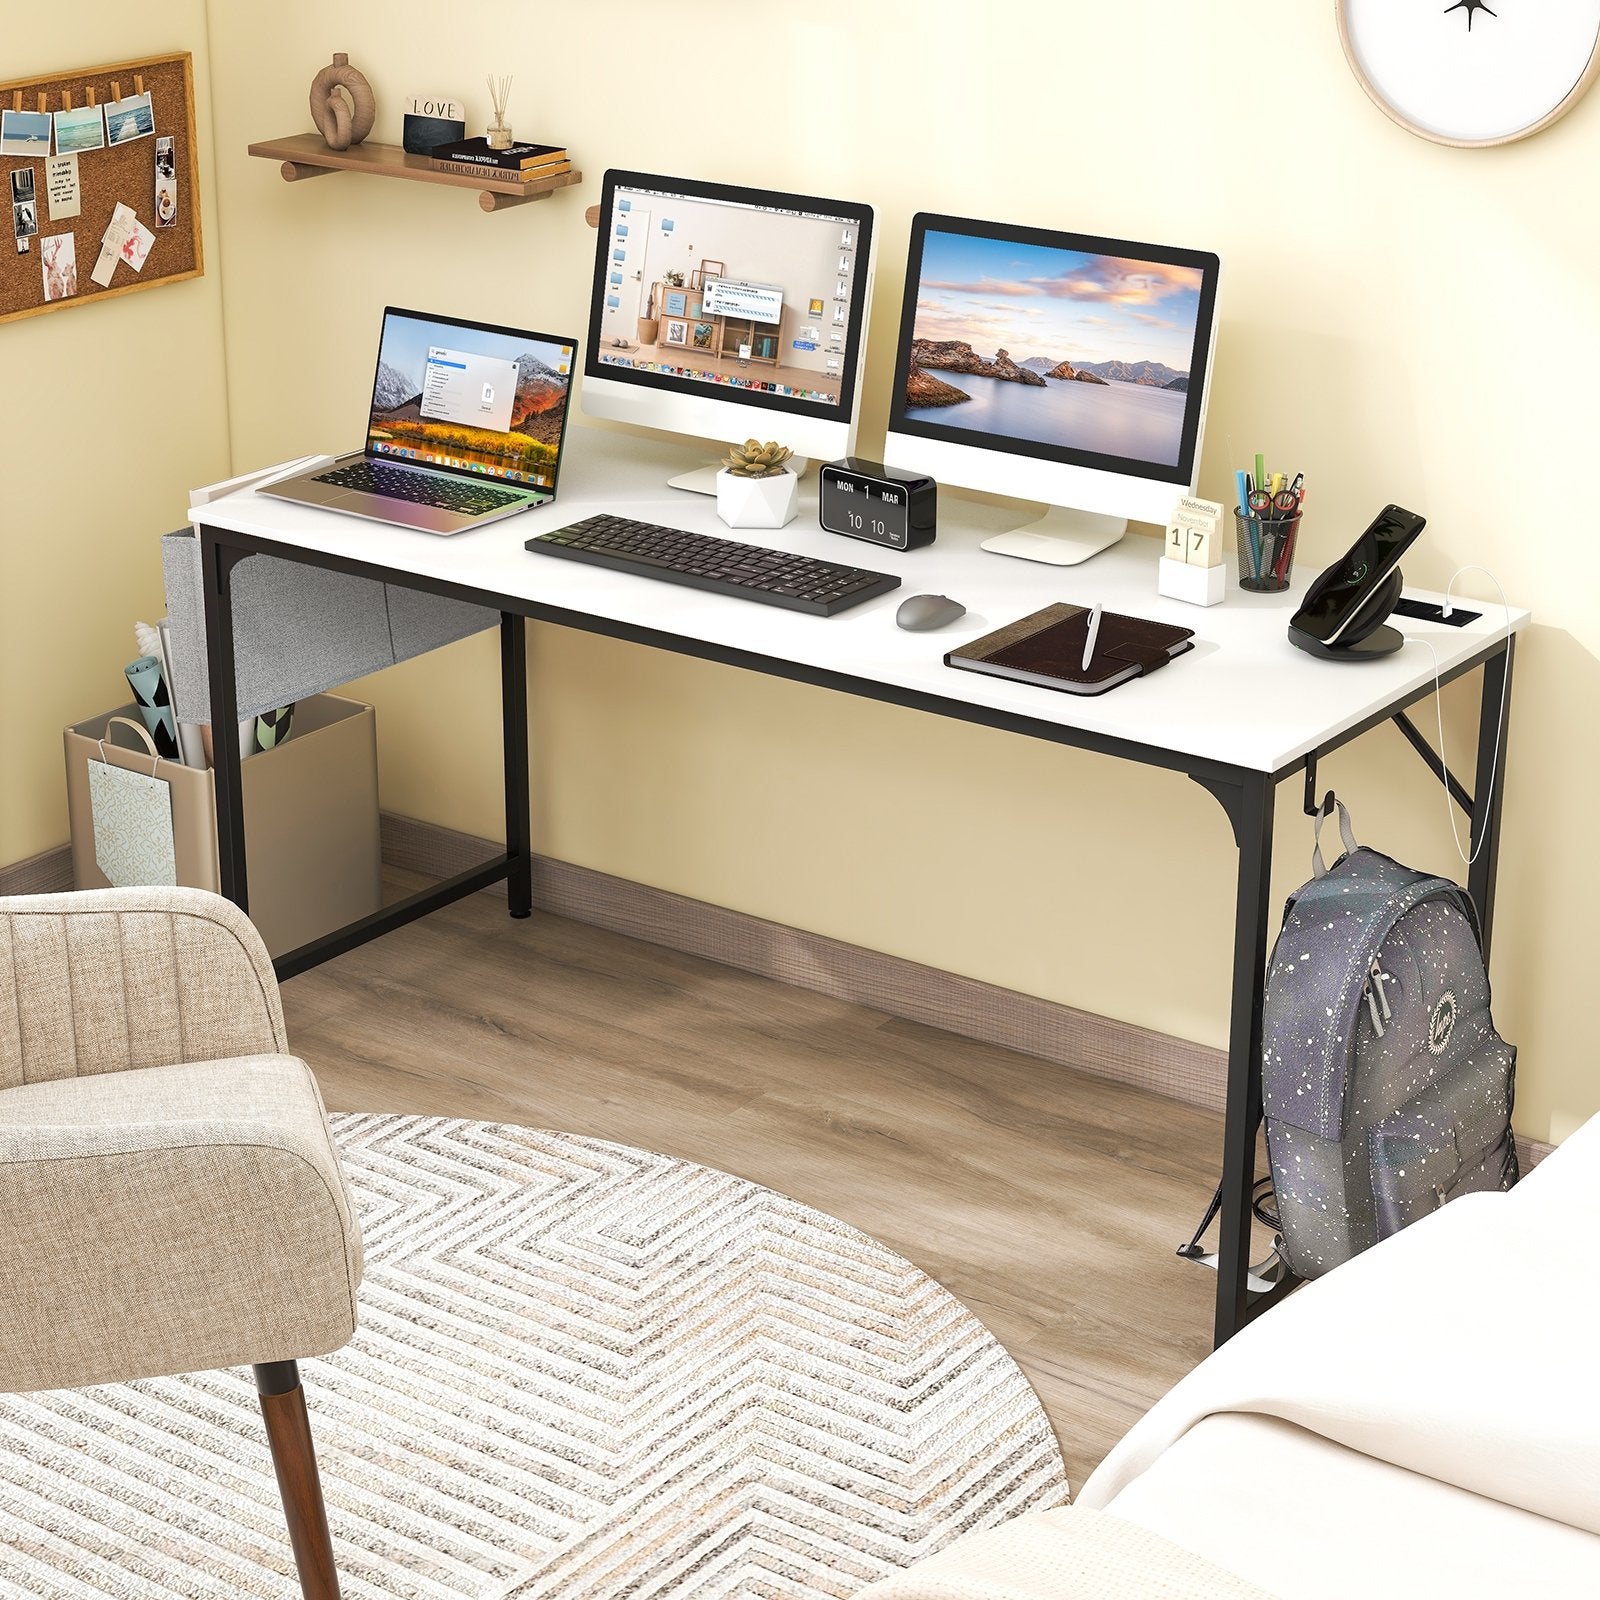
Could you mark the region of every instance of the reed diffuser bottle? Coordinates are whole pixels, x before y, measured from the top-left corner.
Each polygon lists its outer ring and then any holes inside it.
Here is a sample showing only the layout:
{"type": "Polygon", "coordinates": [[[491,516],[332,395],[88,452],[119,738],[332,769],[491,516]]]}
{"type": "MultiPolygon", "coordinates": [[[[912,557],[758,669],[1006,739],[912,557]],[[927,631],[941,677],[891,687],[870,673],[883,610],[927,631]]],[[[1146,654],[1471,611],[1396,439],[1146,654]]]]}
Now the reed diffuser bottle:
{"type": "Polygon", "coordinates": [[[490,149],[501,150],[509,149],[513,142],[512,130],[506,114],[513,78],[509,75],[501,77],[490,76],[486,79],[493,110],[493,117],[487,129],[486,140],[490,149]]]}

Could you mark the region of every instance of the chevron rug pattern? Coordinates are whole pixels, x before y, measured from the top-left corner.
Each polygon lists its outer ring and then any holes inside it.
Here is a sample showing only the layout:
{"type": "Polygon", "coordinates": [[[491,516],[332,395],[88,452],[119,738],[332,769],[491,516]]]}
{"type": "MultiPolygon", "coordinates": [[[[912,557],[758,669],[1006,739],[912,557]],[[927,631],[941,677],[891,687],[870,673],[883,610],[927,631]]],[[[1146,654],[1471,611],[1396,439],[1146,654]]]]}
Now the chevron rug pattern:
{"type": "MultiPolygon", "coordinates": [[[[1047,1419],[1018,1367],[972,1315],[920,1270],[853,1228],[747,1181],[673,1158],[581,1137],[508,1126],[386,1115],[333,1116],[362,1217],[367,1261],[359,1334],[347,1349],[303,1368],[346,1600],[746,1600],[841,1598],[973,1529],[1067,1499],[1063,1465],[1047,1419]]],[[[0,1396],[0,1596],[292,1600],[298,1593],[249,1374],[225,1372],[43,1396],[0,1396]]]]}

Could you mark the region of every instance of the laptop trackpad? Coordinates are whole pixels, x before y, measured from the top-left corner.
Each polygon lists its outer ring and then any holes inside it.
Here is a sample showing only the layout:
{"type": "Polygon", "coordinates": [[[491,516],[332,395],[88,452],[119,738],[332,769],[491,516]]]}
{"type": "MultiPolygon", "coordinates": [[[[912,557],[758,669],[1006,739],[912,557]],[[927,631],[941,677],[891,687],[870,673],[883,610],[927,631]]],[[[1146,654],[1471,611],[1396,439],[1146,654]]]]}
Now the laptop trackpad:
{"type": "Polygon", "coordinates": [[[318,482],[315,478],[306,477],[295,480],[292,486],[295,499],[306,503],[331,506],[347,496],[348,492],[335,485],[318,482]]]}
{"type": "Polygon", "coordinates": [[[432,532],[455,531],[470,525],[471,519],[463,514],[443,508],[410,503],[401,499],[361,492],[337,489],[325,503],[329,509],[344,511],[401,526],[408,526],[432,532]]]}

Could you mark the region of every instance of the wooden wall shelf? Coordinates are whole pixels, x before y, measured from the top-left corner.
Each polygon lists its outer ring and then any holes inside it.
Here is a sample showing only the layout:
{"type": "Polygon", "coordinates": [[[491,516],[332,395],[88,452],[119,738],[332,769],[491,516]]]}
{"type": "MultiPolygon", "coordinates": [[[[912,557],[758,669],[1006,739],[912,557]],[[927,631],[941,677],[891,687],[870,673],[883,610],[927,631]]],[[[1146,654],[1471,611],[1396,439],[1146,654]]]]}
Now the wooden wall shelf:
{"type": "Polygon", "coordinates": [[[480,208],[489,212],[544,199],[559,189],[579,184],[583,176],[577,169],[552,178],[525,183],[515,179],[486,174],[482,177],[461,175],[434,169],[428,157],[405,152],[402,147],[369,141],[341,152],[328,149],[319,134],[311,133],[249,144],[248,155],[280,162],[283,179],[293,182],[337,171],[349,171],[475,190],[480,208]]]}

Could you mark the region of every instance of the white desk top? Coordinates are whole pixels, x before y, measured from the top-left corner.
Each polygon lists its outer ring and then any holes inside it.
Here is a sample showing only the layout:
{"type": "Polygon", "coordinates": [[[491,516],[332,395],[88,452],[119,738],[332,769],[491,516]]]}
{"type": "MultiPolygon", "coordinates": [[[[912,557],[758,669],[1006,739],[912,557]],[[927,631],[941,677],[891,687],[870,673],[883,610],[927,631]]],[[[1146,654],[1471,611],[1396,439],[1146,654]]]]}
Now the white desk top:
{"type": "MultiPolygon", "coordinates": [[[[1054,568],[984,552],[979,541],[1019,520],[1015,513],[941,494],[939,539],[930,547],[901,554],[823,532],[816,521],[816,470],[802,479],[799,517],[782,530],[729,530],[718,520],[712,498],[668,489],[664,479],[698,462],[680,447],[597,429],[569,429],[557,502],[473,532],[444,539],[244,492],[191,512],[190,520],[391,570],[402,584],[408,574],[699,640],[711,644],[1267,773],[1281,772],[1310,751],[1431,682],[1436,664],[1421,639],[1430,640],[1445,673],[1504,631],[1498,602],[1464,628],[1396,618],[1409,643],[1393,656],[1349,665],[1319,661],[1288,644],[1285,628],[1316,568],[1297,570],[1291,591],[1276,597],[1239,591],[1231,556],[1227,600],[1207,609],[1157,596],[1157,543],[1134,536],[1076,568],[1054,568]],[[832,618],[821,618],[526,552],[523,541],[601,510],[661,523],[902,576],[903,588],[832,618]],[[944,651],[1060,600],[1169,621],[1195,630],[1195,648],[1148,679],[1134,680],[1098,697],[1084,697],[947,668],[944,651]],[[931,633],[902,632],[893,620],[900,602],[918,593],[943,593],[968,607],[960,621],[931,633]]],[[[1527,624],[1528,611],[1511,611],[1513,632],[1527,624]]]]}

